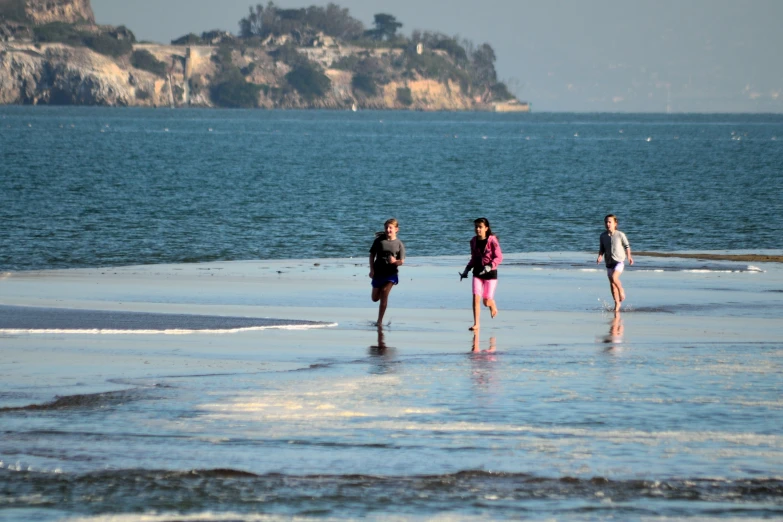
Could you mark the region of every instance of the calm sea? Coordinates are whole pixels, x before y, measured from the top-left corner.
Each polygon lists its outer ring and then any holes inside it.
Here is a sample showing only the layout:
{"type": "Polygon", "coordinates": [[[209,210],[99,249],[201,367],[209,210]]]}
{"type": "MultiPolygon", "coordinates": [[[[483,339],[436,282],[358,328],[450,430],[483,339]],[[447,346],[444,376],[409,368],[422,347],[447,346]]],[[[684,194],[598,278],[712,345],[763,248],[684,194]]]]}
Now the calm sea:
{"type": "Polygon", "coordinates": [[[635,250],[752,250],[780,248],[783,224],[783,115],[673,115],[440,113],[292,111],[160,110],[106,108],[0,107],[0,270],[14,270],[230,260],[365,256],[373,236],[387,217],[397,217],[410,256],[464,254],[475,217],[488,216],[506,252],[595,251],[604,214],[616,213],[635,250]]]}

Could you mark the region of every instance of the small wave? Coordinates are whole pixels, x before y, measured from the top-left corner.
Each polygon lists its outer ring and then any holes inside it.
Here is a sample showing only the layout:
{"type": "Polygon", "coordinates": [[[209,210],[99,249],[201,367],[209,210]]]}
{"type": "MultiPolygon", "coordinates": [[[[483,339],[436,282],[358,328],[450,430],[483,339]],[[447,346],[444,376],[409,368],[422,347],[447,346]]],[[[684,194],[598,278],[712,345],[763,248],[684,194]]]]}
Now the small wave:
{"type": "MultiPolygon", "coordinates": [[[[638,272],[675,272],[698,273],[764,273],[763,269],[753,265],[745,265],[729,262],[718,262],[705,264],[702,260],[696,261],[688,259],[683,260],[667,258],[666,264],[645,257],[644,261],[639,261],[626,269],[638,272]]],[[[547,270],[577,270],[583,272],[599,272],[604,270],[603,266],[597,269],[594,262],[575,262],[571,260],[562,260],[555,259],[544,262],[537,260],[520,260],[504,261],[504,267],[526,267],[536,271],[547,270]]]]}
{"type": "Polygon", "coordinates": [[[230,334],[242,332],[267,330],[271,329],[294,330],[300,330],[335,327],[338,323],[325,323],[316,325],[280,325],[249,327],[226,329],[176,329],[156,330],[134,329],[130,330],[110,329],[48,329],[44,328],[36,329],[24,329],[0,328],[0,334],[11,335],[38,334],[73,334],[100,335],[127,335],[131,334],[136,335],[144,334],[151,335],[181,335],[204,334],[230,334]]]}
{"type": "Polygon", "coordinates": [[[16,412],[23,411],[54,411],[70,409],[87,408],[94,409],[117,405],[140,399],[142,394],[136,390],[124,390],[122,391],[107,392],[92,394],[79,394],[75,395],[58,397],[54,400],[50,402],[42,404],[34,404],[18,407],[0,407],[0,413],[16,412]]]}
{"type": "Polygon", "coordinates": [[[762,312],[774,312],[780,308],[775,305],[771,305],[767,303],[755,303],[716,302],[710,303],[692,304],[688,303],[657,305],[659,306],[629,306],[624,309],[624,312],[631,313],[663,313],[667,314],[709,312],[722,311],[734,311],[738,313],[753,311],[757,313],[762,312]]]}
{"type": "Polygon", "coordinates": [[[169,335],[210,334],[220,334],[272,329],[298,330],[305,329],[335,327],[337,323],[283,319],[176,314],[47,308],[0,305],[0,333],[9,335],[32,334],[165,334],[169,335]]]}
{"type": "MultiPolygon", "coordinates": [[[[746,478],[648,478],[617,480],[601,476],[583,477],[565,475],[549,477],[528,474],[469,470],[446,474],[380,476],[365,474],[328,474],[294,475],[278,473],[256,474],[238,469],[226,468],[185,471],[147,470],[110,470],[84,474],[48,473],[0,469],[0,482],[10,494],[2,500],[17,508],[48,505],[57,506],[60,514],[84,514],[84,498],[90,498],[89,512],[125,517],[130,520],[231,520],[202,516],[219,505],[221,513],[255,511],[266,505],[264,499],[273,500],[274,512],[292,515],[307,512],[339,518],[359,518],[372,512],[377,516],[394,513],[413,515],[463,518],[463,514],[483,515],[487,518],[518,518],[521,501],[527,503],[526,513],[568,518],[576,506],[600,508],[624,519],[656,514],[678,518],[683,515],[683,501],[688,502],[688,515],[736,515],[741,504],[743,513],[761,513],[773,518],[782,514],[783,480],[776,477],[746,478]],[[193,518],[179,514],[166,517],[158,513],[190,513],[193,518]],[[537,511],[535,505],[547,500],[552,502],[537,511]]],[[[238,520],[254,520],[243,515],[238,520]]]]}

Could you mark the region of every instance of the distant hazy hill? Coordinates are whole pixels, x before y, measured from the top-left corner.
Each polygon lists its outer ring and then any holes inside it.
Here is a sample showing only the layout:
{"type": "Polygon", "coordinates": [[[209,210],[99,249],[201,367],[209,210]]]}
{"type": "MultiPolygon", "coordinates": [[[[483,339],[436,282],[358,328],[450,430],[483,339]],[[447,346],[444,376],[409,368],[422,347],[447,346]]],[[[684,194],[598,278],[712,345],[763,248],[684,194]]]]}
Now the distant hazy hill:
{"type": "Polygon", "coordinates": [[[145,106],[205,106],[287,108],[366,108],[432,110],[527,110],[527,104],[520,104],[496,78],[494,51],[488,43],[478,46],[439,33],[414,31],[410,38],[396,34],[402,24],[389,14],[376,14],[374,27],[368,29],[337,5],[282,10],[271,3],[252,7],[247,17],[239,20],[239,36],[222,31],[186,35],[167,45],[138,42],[128,28],[96,25],[89,0],[0,0],[0,104],[63,104],[145,106]]]}

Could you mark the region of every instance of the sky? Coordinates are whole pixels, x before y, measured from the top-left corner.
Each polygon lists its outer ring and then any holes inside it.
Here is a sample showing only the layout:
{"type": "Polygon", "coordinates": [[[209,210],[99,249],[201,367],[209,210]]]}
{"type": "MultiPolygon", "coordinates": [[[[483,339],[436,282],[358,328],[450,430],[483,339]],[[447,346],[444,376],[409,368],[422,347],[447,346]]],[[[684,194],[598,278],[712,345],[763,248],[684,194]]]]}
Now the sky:
{"type": "MultiPolygon", "coordinates": [[[[392,13],[403,26],[399,32],[409,36],[413,30],[430,30],[491,45],[495,51],[498,76],[520,100],[530,102],[535,112],[715,112],[783,113],[783,29],[783,0],[332,0],[371,28],[374,13],[392,13]]],[[[216,29],[238,32],[238,23],[258,1],[231,0],[91,0],[97,23],[128,26],[138,39],[166,43],[182,35],[216,29]]],[[[282,9],[326,5],[329,0],[279,0],[274,3],[282,9]]]]}

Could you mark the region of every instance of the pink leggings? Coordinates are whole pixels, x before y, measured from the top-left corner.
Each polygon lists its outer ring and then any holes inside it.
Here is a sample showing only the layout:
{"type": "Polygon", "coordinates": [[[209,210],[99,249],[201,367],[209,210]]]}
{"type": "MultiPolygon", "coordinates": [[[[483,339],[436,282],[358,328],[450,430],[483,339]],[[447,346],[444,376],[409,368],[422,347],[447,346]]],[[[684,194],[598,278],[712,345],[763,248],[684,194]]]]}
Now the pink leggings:
{"type": "Polygon", "coordinates": [[[485,299],[494,299],[494,295],[498,280],[496,279],[484,280],[477,277],[473,277],[473,287],[472,285],[474,295],[478,295],[485,299]]]}

